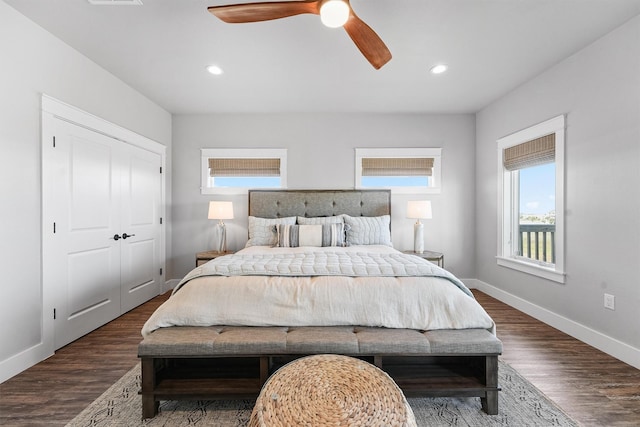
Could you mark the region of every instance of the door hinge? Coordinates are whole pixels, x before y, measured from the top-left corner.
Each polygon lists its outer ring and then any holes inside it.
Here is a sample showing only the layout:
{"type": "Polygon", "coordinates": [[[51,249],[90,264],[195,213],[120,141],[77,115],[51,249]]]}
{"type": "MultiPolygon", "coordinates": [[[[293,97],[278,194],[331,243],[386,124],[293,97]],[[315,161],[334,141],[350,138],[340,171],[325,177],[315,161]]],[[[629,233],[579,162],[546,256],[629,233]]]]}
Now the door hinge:
{"type": "Polygon", "coordinates": [[[57,137],[53,136],[53,148],[57,147],[56,146],[56,138],[57,137]]]}
{"type": "Polygon", "coordinates": [[[163,273],[163,269],[161,267],[160,269],[160,275],[164,274],[163,273]]]}
{"type": "Polygon", "coordinates": [[[57,223],[53,222],[53,232],[55,235],[56,231],[56,224],[57,223]]]}
{"type": "Polygon", "coordinates": [[[158,168],[160,169],[160,174],[162,174],[162,167],[158,168]]]}
{"type": "Polygon", "coordinates": [[[160,225],[164,224],[163,223],[163,219],[164,218],[160,217],[160,225]]]}
{"type": "Polygon", "coordinates": [[[56,310],[54,307],[53,312],[53,319],[56,320],[56,310]]]}

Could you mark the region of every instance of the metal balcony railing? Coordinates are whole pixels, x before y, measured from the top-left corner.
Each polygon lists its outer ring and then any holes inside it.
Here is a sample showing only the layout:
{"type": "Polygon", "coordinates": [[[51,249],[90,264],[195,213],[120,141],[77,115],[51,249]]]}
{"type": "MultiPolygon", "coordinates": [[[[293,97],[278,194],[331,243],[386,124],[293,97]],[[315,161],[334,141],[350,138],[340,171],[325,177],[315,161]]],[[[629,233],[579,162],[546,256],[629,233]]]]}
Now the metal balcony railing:
{"type": "Polygon", "coordinates": [[[519,253],[524,257],[546,263],[555,264],[555,224],[519,224],[519,253]]]}

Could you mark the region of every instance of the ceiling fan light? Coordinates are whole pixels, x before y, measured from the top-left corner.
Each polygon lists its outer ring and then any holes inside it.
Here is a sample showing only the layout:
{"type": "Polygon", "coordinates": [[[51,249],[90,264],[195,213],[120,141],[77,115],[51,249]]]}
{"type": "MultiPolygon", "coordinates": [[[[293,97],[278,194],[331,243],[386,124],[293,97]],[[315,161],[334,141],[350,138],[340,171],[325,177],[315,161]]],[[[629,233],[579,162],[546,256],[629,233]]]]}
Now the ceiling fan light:
{"type": "Polygon", "coordinates": [[[322,23],[326,26],[332,28],[342,27],[348,20],[350,13],[350,9],[348,4],[342,0],[328,0],[323,3],[320,9],[320,15],[322,23]]]}

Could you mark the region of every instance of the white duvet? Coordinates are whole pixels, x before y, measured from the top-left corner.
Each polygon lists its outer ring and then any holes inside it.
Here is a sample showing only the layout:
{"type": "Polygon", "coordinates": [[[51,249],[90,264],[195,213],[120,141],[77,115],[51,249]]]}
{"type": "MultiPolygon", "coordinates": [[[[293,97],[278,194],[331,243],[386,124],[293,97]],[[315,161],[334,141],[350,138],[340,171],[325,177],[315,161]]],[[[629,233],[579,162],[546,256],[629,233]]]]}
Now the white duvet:
{"type": "MultiPolygon", "coordinates": [[[[292,277],[253,275],[230,276],[208,275],[198,276],[192,272],[189,280],[152,314],[141,331],[145,337],[158,328],[177,326],[245,325],[250,326],[326,326],[349,325],[426,330],[479,328],[494,331],[494,322],[474,298],[468,295],[450,280],[440,277],[384,277],[314,276],[292,277]]],[[[400,253],[391,247],[379,246],[336,248],[272,248],[253,246],[237,253],[243,255],[315,252],[365,251],[373,253],[400,253]]]]}

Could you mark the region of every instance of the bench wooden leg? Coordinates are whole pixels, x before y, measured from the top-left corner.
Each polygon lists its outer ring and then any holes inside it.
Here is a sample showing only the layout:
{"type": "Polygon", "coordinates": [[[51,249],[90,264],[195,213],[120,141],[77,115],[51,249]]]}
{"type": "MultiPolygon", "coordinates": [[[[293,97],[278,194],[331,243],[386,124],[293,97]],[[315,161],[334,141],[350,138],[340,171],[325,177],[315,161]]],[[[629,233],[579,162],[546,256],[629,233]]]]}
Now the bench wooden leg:
{"type": "Polygon", "coordinates": [[[145,419],[152,418],[156,416],[158,412],[159,408],[159,402],[155,400],[153,396],[148,396],[142,395],[142,418],[145,419]]]}
{"type": "Polygon", "coordinates": [[[271,358],[269,357],[260,357],[260,384],[264,384],[269,376],[269,371],[271,363],[270,364],[271,358]]]}
{"type": "Polygon", "coordinates": [[[498,415],[498,391],[486,391],[486,397],[481,398],[482,410],[489,415],[498,415]]]}
{"type": "Polygon", "coordinates": [[[374,365],[380,369],[384,369],[383,368],[382,356],[374,356],[374,365]]]}
{"type": "Polygon", "coordinates": [[[156,373],[155,368],[155,360],[152,358],[142,358],[141,363],[142,384],[141,386],[142,408],[142,418],[153,418],[158,413],[159,407],[159,402],[155,398],[156,373]]]}
{"type": "Polygon", "coordinates": [[[485,387],[492,388],[495,390],[486,391],[485,397],[481,397],[481,402],[483,411],[490,415],[498,415],[498,393],[499,389],[498,384],[498,356],[485,356],[485,387]]]}

